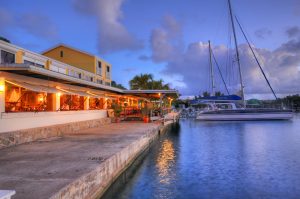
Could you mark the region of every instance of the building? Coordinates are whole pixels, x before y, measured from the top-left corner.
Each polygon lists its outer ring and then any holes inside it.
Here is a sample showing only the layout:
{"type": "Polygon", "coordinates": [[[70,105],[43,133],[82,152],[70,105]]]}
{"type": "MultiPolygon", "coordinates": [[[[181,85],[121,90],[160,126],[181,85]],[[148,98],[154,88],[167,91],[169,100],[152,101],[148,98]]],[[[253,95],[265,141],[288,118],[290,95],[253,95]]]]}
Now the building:
{"type": "Polygon", "coordinates": [[[38,54],[12,44],[0,40],[0,111],[1,115],[0,120],[0,133],[13,131],[54,125],[75,122],[96,120],[109,117],[107,111],[113,103],[123,104],[125,113],[130,113],[134,110],[142,107],[144,102],[154,97],[161,99],[164,97],[169,97],[172,95],[177,95],[177,91],[173,90],[163,91],[130,91],[112,87],[110,86],[111,78],[111,65],[100,58],[64,45],[60,45],[44,52],[44,55],[38,54]]]}
{"type": "Polygon", "coordinates": [[[111,64],[100,58],[96,56],[91,54],[74,48],[63,44],[58,45],[41,53],[46,56],[59,61],[73,66],[83,70],[87,71],[96,75],[95,78],[89,75],[84,73],[79,73],[75,71],[68,71],[73,75],[89,81],[98,83],[110,86],[111,84],[111,74],[112,68],[111,64]]]}

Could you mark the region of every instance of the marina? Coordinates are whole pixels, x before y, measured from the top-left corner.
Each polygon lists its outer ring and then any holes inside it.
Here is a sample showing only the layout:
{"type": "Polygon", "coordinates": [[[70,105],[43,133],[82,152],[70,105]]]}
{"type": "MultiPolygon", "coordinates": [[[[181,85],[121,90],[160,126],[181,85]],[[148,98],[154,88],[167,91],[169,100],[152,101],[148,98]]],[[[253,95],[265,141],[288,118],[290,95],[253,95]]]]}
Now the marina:
{"type": "Polygon", "coordinates": [[[220,0],[201,1],[192,0],[187,3],[180,0],[165,1],[155,0],[91,0],[42,1],[28,0],[16,3],[14,0],[1,2],[0,15],[0,199],[224,199],[262,198],[267,199],[300,199],[300,17],[300,2],[292,0],[281,1],[263,0],[256,1],[220,0]]]}
{"type": "Polygon", "coordinates": [[[300,195],[299,182],[300,157],[298,152],[300,144],[299,127],[300,114],[296,114],[293,121],[215,121],[206,122],[190,119],[182,119],[177,127],[161,138],[155,146],[151,148],[149,153],[138,168],[132,178],[119,190],[115,192],[114,198],[121,199],[130,198],[134,199],[141,198],[149,199],[168,198],[262,198],[293,198],[300,195]]]}

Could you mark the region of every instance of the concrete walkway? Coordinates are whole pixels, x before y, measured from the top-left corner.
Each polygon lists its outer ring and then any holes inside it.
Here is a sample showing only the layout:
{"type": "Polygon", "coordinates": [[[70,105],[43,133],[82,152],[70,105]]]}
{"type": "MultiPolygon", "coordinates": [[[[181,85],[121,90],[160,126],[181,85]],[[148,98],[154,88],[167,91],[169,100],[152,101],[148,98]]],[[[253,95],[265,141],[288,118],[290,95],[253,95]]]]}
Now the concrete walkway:
{"type": "Polygon", "coordinates": [[[148,132],[158,127],[158,124],[131,123],[108,124],[100,128],[89,129],[75,134],[66,135],[62,137],[41,140],[36,142],[21,145],[0,150],[0,190],[16,190],[16,195],[12,198],[33,199],[37,198],[39,199],[52,197],[52,195],[81,176],[89,172],[98,167],[107,159],[140,138],[148,132]]]}

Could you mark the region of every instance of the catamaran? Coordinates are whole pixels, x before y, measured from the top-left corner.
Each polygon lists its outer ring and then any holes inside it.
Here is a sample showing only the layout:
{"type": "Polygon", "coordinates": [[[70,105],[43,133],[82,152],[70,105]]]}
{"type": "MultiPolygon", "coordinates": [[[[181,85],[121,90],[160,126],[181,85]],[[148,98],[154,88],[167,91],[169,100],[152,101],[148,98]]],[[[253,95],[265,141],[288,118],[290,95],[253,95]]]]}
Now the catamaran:
{"type": "MultiPolygon", "coordinates": [[[[236,56],[238,67],[240,83],[241,95],[241,100],[223,99],[216,97],[212,97],[208,99],[202,99],[197,103],[206,104],[206,108],[202,110],[197,114],[196,119],[201,120],[219,121],[250,120],[287,120],[292,118],[293,114],[291,110],[258,108],[246,108],[245,98],[244,93],[244,88],[242,76],[241,65],[239,57],[238,43],[237,40],[231,4],[230,0],[228,0],[228,5],[235,46],[236,56]],[[242,104],[237,103],[237,101],[242,101],[242,104]]],[[[261,66],[254,51],[241,26],[237,18],[235,18],[243,34],[254,57],[263,75],[275,98],[278,99],[261,66]]],[[[210,68],[212,84],[212,93],[214,93],[214,83],[212,61],[212,53],[211,46],[209,41],[210,68]]],[[[229,93],[222,75],[221,76],[224,84],[228,94],[229,93]]],[[[218,68],[221,74],[219,67],[218,68]]]]}

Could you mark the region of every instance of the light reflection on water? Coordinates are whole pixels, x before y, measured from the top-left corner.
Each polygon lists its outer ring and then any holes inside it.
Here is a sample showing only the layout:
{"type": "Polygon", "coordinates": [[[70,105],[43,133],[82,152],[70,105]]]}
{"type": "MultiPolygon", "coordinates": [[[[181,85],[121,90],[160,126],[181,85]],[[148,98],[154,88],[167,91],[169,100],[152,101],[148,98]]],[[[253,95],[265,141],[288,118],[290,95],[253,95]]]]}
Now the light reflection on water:
{"type": "Polygon", "coordinates": [[[134,176],[132,180],[113,198],[122,199],[130,198],[135,199],[150,199],[174,198],[178,199],[193,198],[300,198],[300,115],[296,115],[293,121],[214,122],[202,122],[191,120],[181,120],[179,128],[175,128],[169,133],[161,138],[159,143],[155,144],[134,176]]]}
{"type": "Polygon", "coordinates": [[[160,183],[168,184],[170,181],[170,173],[171,167],[174,163],[175,156],[175,152],[173,144],[171,140],[167,139],[163,141],[160,152],[159,153],[157,159],[156,164],[158,171],[160,180],[160,183]]]}

